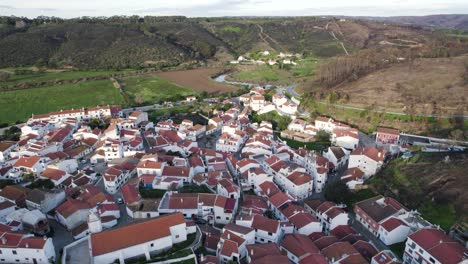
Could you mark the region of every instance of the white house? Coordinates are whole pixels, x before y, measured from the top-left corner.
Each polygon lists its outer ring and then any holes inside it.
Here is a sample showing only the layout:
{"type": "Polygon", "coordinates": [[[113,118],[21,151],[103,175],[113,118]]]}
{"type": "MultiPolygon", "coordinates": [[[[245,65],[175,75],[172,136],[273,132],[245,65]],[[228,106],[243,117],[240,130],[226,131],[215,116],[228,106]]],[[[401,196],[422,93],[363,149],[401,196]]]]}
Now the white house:
{"type": "Polygon", "coordinates": [[[17,142],[9,141],[0,141],[0,163],[10,158],[10,154],[12,150],[18,146],[18,144],[17,142]]]}
{"type": "Polygon", "coordinates": [[[359,138],[357,129],[334,129],[332,135],[331,143],[336,146],[342,147],[346,149],[353,150],[359,146],[359,138]]]}
{"type": "Polygon", "coordinates": [[[9,231],[9,232],[0,232],[0,238],[3,242],[0,246],[0,262],[5,263],[21,263],[44,264],[55,262],[55,249],[51,238],[36,237],[31,234],[25,234],[21,232],[15,232],[9,231]]]}
{"type": "Polygon", "coordinates": [[[386,150],[380,148],[370,147],[358,147],[351,153],[349,159],[348,168],[352,168],[356,167],[363,171],[366,179],[374,175],[381,168],[384,163],[387,154],[386,150]]]}
{"type": "Polygon", "coordinates": [[[236,219],[236,224],[242,226],[249,227],[255,230],[255,239],[256,243],[278,243],[278,242],[282,235],[282,233],[279,221],[271,219],[261,215],[255,215],[251,216],[246,216],[236,219]]]}
{"type": "Polygon", "coordinates": [[[426,228],[413,233],[408,237],[403,258],[404,263],[432,263],[437,264],[454,263],[466,263],[468,250],[447,235],[442,230],[426,228]]]}
{"type": "Polygon", "coordinates": [[[332,230],[338,226],[343,225],[347,225],[349,220],[349,216],[342,208],[338,207],[335,203],[328,201],[323,202],[319,200],[305,200],[305,207],[307,210],[318,218],[321,224],[322,228],[322,232],[328,234],[330,230],[332,230]]]}
{"type": "Polygon", "coordinates": [[[125,264],[125,260],[134,257],[143,255],[150,261],[150,255],[162,252],[170,249],[173,245],[187,240],[187,227],[186,222],[182,214],[177,213],[169,215],[163,216],[142,222],[135,223],[115,229],[108,230],[98,233],[94,233],[89,237],[90,251],[93,263],[113,263],[116,259],[125,264]]]}
{"type": "Polygon", "coordinates": [[[402,242],[406,240],[410,231],[410,227],[406,223],[399,219],[394,217],[390,217],[382,222],[379,227],[378,236],[383,243],[387,245],[391,245],[393,244],[402,242]]]}
{"type": "Polygon", "coordinates": [[[347,159],[348,161],[349,151],[341,147],[329,147],[327,151],[323,153],[323,156],[329,160],[334,165],[335,169],[337,169],[341,168],[346,165],[347,159]]]}

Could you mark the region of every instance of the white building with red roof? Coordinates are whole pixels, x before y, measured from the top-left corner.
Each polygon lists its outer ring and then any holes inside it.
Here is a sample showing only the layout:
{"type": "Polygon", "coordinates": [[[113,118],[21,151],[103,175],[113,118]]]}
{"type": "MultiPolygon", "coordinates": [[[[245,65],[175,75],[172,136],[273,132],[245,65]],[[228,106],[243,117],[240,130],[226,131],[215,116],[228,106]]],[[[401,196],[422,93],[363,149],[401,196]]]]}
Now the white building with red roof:
{"type": "Polygon", "coordinates": [[[165,193],[159,205],[158,210],[161,214],[168,213],[180,212],[188,219],[197,218],[206,220],[210,223],[223,224],[229,223],[233,217],[237,208],[237,200],[235,199],[227,198],[221,195],[204,193],[178,193],[169,191],[165,193]]]}
{"type": "Polygon", "coordinates": [[[36,237],[31,234],[24,234],[23,232],[3,231],[0,234],[0,239],[4,243],[0,244],[1,260],[4,263],[22,263],[47,264],[56,261],[55,248],[51,238],[43,237],[36,237]]]}
{"type": "Polygon", "coordinates": [[[402,242],[406,240],[410,231],[410,227],[405,222],[398,218],[394,217],[391,217],[381,222],[379,227],[378,236],[383,243],[387,245],[390,245],[402,242]]]}
{"type": "Polygon", "coordinates": [[[127,162],[123,162],[125,163],[118,164],[107,169],[105,171],[103,175],[103,179],[105,188],[108,193],[113,194],[117,192],[136,172],[134,164],[127,162]]]}
{"type": "Polygon", "coordinates": [[[284,104],[288,101],[287,99],[284,95],[280,94],[274,94],[272,97],[272,103],[275,104],[276,107],[279,107],[284,104]]]}
{"type": "Polygon", "coordinates": [[[12,150],[16,148],[18,146],[18,142],[10,141],[0,141],[0,162],[4,162],[6,160],[10,158],[10,154],[12,150]]]}
{"type": "Polygon", "coordinates": [[[229,198],[238,199],[240,196],[240,189],[232,180],[228,179],[222,179],[218,181],[217,186],[217,193],[224,196],[229,198]]]}
{"type": "Polygon", "coordinates": [[[304,235],[298,234],[286,234],[281,244],[280,248],[282,252],[286,253],[288,259],[294,263],[307,263],[324,264],[328,263],[325,259],[320,253],[320,251],[311,239],[304,235]]]}
{"type": "Polygon", "coordinates": [[[136,167],[138,176],[140,177],[143,175],[152,175],[161,176],[165,165],[166,164],[162,162],[158,162],[157,160],[141,160],[137,165],[136,167]]]}
{"type": "Polygon", "coordinates": [[[45,169],[47,165],[48,158],[44,158],[39,156],[33,156],[29,157],[25,156],[21,156],[13,165],[13,170],[19,171],[25,173],[30,173],[36,176],[39,176],[45,169]]]}
{"type": "Polygon", "coordinates": [[[341,178],[342,182],[346,183],[346,184],[350,190],[354,190],[358,188],[364,184],[364,172],[360,169],[356,167],[352,168],[350,168],[346,170],[341,178]]]}
{"type": "Polygon", "coordinates": [[[400,131],[396,129],[382,127],[378,127],[376,131],[376,144],[381,145],[398,144],[399,139],[400,135],[400,131]]]}
{"type": "Polygon", "coordinates": [[[468,256],[468,250],[447,235],[442,230],[426,228],[418,231],[410,235],[407,240],[403,259],[405,263],[423,263],[446,264],[451,264],[466,263],[468,256]]]}
{"type": "Polygon", "coordinates": [[[260,185],[266,181],[273,182],[273,177],[265,172],[262,168],[258,167],[253,167],[248,170],[244,171],[245,172],[240,175],[242,175],[241,179],[241,183],[243,190],[247,190],[252,189],[256,192],[260,191],[260,185]]]}
{"type": "Polygon", "coordinates": [[[61,184],[70,177],[72,176],[65,171],[49,166],[41,173],[40,178],[44,179],[48,179],[52,181],[53,182],[55,186],[59,186],[61,184]]]}
{"type": "Polygon", "coordinates": [[[331,143],[336,146],[342,147],[349,150],[353,150],[359,146],[359,139],[358,130],[356,129],[343,129],[335,128],[332,132],[331,143]]]}
{"type": "Polygon", "coordinates": [[[349,221],[349,217],[347,213],[343,209],[339,207],[334,203],[329,201],[324,202],[319,200],[305,200],[305,207],[307,211],[311,213],[319,219],[321,226],[321,231],[327,234],[338,226],[347,225],[349,221]]]}
{"type": "Polygon", "coordinates": [[[366,179],[372,176],[378,172],[384,163],[386,159],[387,155],[387,151],[381,148],[369,147],[359,147],[352,151],[349,158],[348,168],[352,168],[356,167],[363,171],[366,179]]]}
{"type": "Polygon", "coordinates": [[[216,143],[216,151],[223,152],[237,152],[239,151],[241,146],[244,142],[244,138],[240,136],[235,134],[230,134],[226,132],[221,134],[216,143]]]}
{"type": "Polygon", "coordinates": [[[287,102],[282,105],[281,106],[281,112],[282,112],[289,115],[293,115],[297,112],[298,106],[297,104],[291,102],[287,102]]]}
{"type": "Polygon", "coordinates": [[[90,254],[92,259],[92,263],[111,263],[118,259],[122,264],[127,259],[144,255],[147,261],[151,259],[151,254],[155,254],[169,249],[175,244],[180,243],[187,240],[187,226],[182,214],[177,213],[152,219],[142,222],[140,222],[90,235],[89,240],[90,254]]]}
{"type": "Polygon", "coordinates": [[[279,221],[268,218],[262,215],[257,215],[252,216],[242,217],[236,219],[236,224],[242,226],[251,228],[255,230],[255,242],[264,244],[265,243],[278,243],[282,235],[282,230],[279,221]]]}
{"type": "Polygon", "coordinates": [[[308,174],[301,170],[295,170],[288,175],[278,174],[275,178],[275,182],[280,186],[290,195],[297,199],[304,199],[312,195],[313,191],[313,180],[312,176],[308,174]]]}

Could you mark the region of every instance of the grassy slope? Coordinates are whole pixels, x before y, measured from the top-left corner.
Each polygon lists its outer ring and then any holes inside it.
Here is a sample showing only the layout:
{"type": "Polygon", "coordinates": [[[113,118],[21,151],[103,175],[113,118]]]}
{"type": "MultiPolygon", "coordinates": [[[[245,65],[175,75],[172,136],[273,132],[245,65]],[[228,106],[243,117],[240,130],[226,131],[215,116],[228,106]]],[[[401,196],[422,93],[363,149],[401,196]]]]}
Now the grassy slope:
{"type": "Polygon", "coordinates": [[[461,57],[437,59],[419,59],[414,62],[412,66],[408,64],[395,65],[387,69],[381,70],[366,76],[354,82],[349,82],[332,89],[343,94],[348,94],[350,98],[349,104],[356,106],[368,106],[373,104],[381,108],[393,110],[401,112],[404,107],[414,105],[418,113],[431,113],[435,101],[440,112],[455,113],[458,106],[464,106],[464,110],[467,111],[466,98],[468,98],[468,88],[462,83],[463,62],[468,60],[468,56],[461,57]]]}
{"type": "Polygon", "coordinates": [[[423,217],[447,230],[457,220],[467,221],[467,213],[468,198],[463,194],[468,187],[468,182],[466,178],[466,169],[468,165],[467,153],[462,154],[452,155],[449,162],[444,161],[447,154],[417,154],[407,162],[400,159],[393,160],[390,164],[373,178],[369,181],[381,193],[385,195],[395,196],[400,201],[411,208],[416,208],[421,212],[423,217]]]}
{"type": "Polygon", "coordinates": [[[123,98],[109,80],[100,80],[74,84],[70,84],[50,87],[34,88],[32,89],[0,92],[0,106],[1,104],[0,119],[1,122],[14,122],[17,120],[25,120],[33,114],[41,114],[64,109],[101,105],[114,104],[123,104],[123,98]]]}
{"type": "Polygon", "coordinates": [[[194,92],[190,89],[176,84],[161,78],[157,77],[153,75],[145,75],[141,76],[137,76],[125,78],[123,79],[124,85],[124,91],[134,100],[138,101],[137,97],[144,100],[144,104],[154,103],[159,101],[163,101],[184,98],[182,97],[194,94],[194,92]]]}

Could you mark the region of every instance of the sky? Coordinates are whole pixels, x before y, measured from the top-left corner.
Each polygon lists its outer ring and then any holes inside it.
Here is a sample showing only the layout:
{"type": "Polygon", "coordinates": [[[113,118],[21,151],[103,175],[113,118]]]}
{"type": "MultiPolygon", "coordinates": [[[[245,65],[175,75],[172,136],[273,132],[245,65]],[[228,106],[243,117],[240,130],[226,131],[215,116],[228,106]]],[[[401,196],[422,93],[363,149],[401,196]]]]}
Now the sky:
{"type": "Polygon", "coordinates": [[[12,15],[33,18],[41,15],[68,18],[83,16],[138,15],[140,16],[151,15],[155,16],[180,15],[191,17],[245,16],[301,16],[324,15],[367,16],[395,16],[445,14],[468,14],[468,0],[319,0],[195,0],[70,0],[0,0],[0,15],[7,16],[12,15]]]}

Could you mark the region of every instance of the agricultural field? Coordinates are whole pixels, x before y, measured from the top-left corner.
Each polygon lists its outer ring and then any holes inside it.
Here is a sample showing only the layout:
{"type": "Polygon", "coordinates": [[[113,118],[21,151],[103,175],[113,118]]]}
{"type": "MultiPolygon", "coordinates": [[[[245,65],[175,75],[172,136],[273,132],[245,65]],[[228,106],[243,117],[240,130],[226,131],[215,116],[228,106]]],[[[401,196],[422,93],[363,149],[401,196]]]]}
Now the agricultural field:
{"type": "Polygon", "coordinates": [[[23,90],[5,91],[0,91],[0,103],[1,107],[0,116],[0,122],[15,123],[17,120],[24,121],[33,114],[42,114],[63,109],[67,109],[85,107],[100,105],[123,104],[124,102],[123,98],[117,89],[113,85],[110,80],[98,80],[74,84],[70,84],[47,87],[35,88],[23,90]]]}
{"type": "Polygon", "coordinates": [[[142,75],[122,78],[120,82],[123,88],[124,92],[128,95],[130,99],[138,105],[151,104],[158,102],[181,100],[187,96],[197,94],[192,90],[152,74],[148,75],[142,75]]]}
{"type": "Polygon", "coordinates": [[[9,79],[6,81],[0,82],[0,86],[5,85],[13,85],[27,82],[32,83],[52,81],[57,81],[77,79],[83,78],[87,78],[100,76],[104,76],[117,73],[123,73],[127,71],[115,71],[111,70],[107,71],[52,71],[36,72],[32,72],[24,74],[15,74],[15,69],[5,69],[0,71],[6,72],[11,74],[9,79]]]}
{"type": "Polygon", "coordinates": [[[313,76],[317,67],[319,62],[318,59],[312,58],[308,58],[303,60],[297,61],[298,65],[295,66],[291,68],[291,72],[292,71],[294,76],[299,77],[304,77],[313,76]]]}
{"type": "Polygon", "coordinates": [[[216,82],[212,78],[212,77],[223,70],[219,68],[199,68],[201,69],[186,70],[176,71],[172,71],[157,73],[156,76],[167,80],[184,87],[187,87],[197,92],[220,93],[233,92],[237,90],[238,88],[234,86],[216,82]]]}
{"type": "Polygon", "coordinates": [[[233,81],[245,82],[263,84],[268,84],[285,85],[293,83],[294,79],[290,71],[281,69],[277,66],[257,65],[243,65],[236,67],[235,71],[227,77],[228,80],[233,81]]]}

